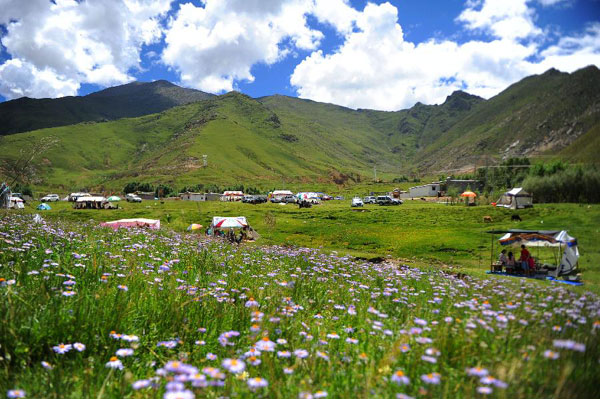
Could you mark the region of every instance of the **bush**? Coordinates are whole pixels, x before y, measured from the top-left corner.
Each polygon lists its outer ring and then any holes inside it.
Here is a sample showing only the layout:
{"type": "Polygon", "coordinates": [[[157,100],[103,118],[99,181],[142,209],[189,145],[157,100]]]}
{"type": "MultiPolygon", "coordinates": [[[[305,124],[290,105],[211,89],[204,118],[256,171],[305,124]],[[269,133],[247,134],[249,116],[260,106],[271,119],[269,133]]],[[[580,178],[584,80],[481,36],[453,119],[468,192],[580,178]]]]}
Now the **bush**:
{"type": "Polygon", "coordinates": [[[528,191],[532,193],[536,202],[565,202],[600,203],[600,171],[595,168],[584,168],[579,166],[568,169],[560,169],[552,174],[540,176],[535,174],[527,177],[523,182],[523,187],[528,191]]]}
{"type": "Polygon", "coordinates": [[[149,183],[130,182],[125,185],[125,186],[123,190],[125,194],[133,193],[138,191],[143,192],[150,192],[155,191],[155,189],[153,185],[149,183]]]}

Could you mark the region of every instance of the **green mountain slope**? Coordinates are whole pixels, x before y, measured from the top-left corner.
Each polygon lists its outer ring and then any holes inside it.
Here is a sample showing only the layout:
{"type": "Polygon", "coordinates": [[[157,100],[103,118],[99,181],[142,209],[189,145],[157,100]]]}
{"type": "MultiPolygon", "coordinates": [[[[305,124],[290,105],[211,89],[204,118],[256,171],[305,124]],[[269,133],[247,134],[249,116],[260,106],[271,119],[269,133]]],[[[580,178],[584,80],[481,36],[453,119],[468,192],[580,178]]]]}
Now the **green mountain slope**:
{"type": "Polygon", "coordinates": [[[493,98],[475,105],[467,116],[451,127],[447,132],[420,152],[422,166],[431,169],[439,169],[445,167],[459,168],[469,164],[493,163],[510,156],[554,156],[600,123],[600,72],[596,67],[592,66],[577,71],[572,74],[562,73],[552,69],[541,75],[530,76],[511,86],[493,98]]]}
{"type": "Polygon", "coordinates": [[[120,86],[110,88],[81,97],[67,97],[55,99],[33,99],[25,97],[0,104],[0,135],[11,134],[50,127],[70,125],[86,121],[103,121],[145,115],[159,112],[172,107],[206,99],[214,96],[197,90],[182,88],[163,80],[152,82],[135,82],[120,86]]]}
{"type": "MultiPolygon", "coordinates": [[[[372,178],[374,167],[380,177],[389,178],[408,173],[425,174],[499,161],[508,156],[558,157],[579,162],[599,162],[596,151],[600,144],[600,71],[593,66],[567,75],[551,70],[541,75],[528,77],[488,100],[457,91],[439,105],[417,104],[410,109],[393,112],[354,110],[340,106],[278,95],[256,99],[234,92],[140,117],[99,123],[84,123],[4,136],[0,142],[0,159],[14,157],[39,137],[52,136],[59,139],[59,144],[43,155],[36,184],[67,189],[75,187],[117,187],[134,180],[184,185],[202,183],[231,184],[240,182],[265,186],[277,185],[282,182],[349,182],[372,178]],[[203,155],[207,155],[208,165],[204,166],[203,155]]],[[[121,101],[121,94],[112,90],[115,101],[121,101]]]]}

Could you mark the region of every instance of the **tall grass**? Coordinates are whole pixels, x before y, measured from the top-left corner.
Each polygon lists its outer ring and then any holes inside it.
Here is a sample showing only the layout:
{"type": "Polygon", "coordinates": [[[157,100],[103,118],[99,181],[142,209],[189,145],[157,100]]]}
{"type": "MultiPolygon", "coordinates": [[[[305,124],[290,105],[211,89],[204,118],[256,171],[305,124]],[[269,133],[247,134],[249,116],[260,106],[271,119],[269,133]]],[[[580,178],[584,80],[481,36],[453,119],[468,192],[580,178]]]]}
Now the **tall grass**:
{"type": "Polygon", "coordinates": [[[138,230],[116,231],[62,222],[33,223],[30,216],[6,216],[0,223],[0,314],[4,315],[0,328],[0,390],[25,389],[29,398],[254,397],[284,398],[313,397],[435,397],[476,398],[491,390],[493,396],[510,398],[593,397],[597,379],[599,298],[593,294],[578,294],[560,285],[542,285],[504,278],[482,279],[459,276],[438,268],[417,269],[393,263],[372,264],[308,249],[275,247],[234,247],[218,241],[201,241],[196,236],[138,230]],[[225,359],[236,359],[245,363],[244,372],[227,371],[225,359]],[[60,344],[84,343],[86,349],[58,353],[60,344]],[[131,357],[117,350],[133,348],[131,357]],[[251,353],[253,348],[262,348],[261,354],[251,353]]]}

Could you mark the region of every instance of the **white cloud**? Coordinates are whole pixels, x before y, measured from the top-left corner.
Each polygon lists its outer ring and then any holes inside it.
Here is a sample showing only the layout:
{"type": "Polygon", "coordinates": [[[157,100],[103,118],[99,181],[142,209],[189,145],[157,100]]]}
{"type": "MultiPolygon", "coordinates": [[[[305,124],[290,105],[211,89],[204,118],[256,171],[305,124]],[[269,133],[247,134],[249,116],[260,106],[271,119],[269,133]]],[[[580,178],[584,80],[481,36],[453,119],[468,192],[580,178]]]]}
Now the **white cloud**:
{"type": "Polygon", "coordinates": [[[182,4],[174,18],[170,21],[165,33],[166,46],[162,54],[162,61],[180,73],[182,84],[210,92],[220,92],[232,90],[235,81],[253,81],[251,67],[258,63],[272,64],[282,59],[294,48],[311,50],[316,48],[322,37],[322,32],[308,28],[305,15],[312,5],[312,0],[206,0],[203,8],[190,3],[182,4]],[[283,43],[289,41],[288,46],[283,43]]]}
{"type": "Polygon", "coordinates": [[[31,97],[54,97],[72,95],[77,91],[79,84],[75,81],[59,77],[53,72],[47,69],[41,71],[31,64],[17,59],[11,59],[0,65],[0,95],[8,99],[26,96],[31,97]]]}
{"type": "Polygon", "coordinates": [[[589,25],[583,34],[576,36],[567,36],[563,37],[554,45],[547,48],[540,53],[542,60],[539,64],[538,71],[542,70],[546,70],[553,67],[568,72],[572,72],[584,66],[591,65],[595,65],[600,66],[600,22],[589,25]]]}
{"type": "Polygon", "coordinates": [[[446,96],[459,89],[488,98],[496,94],[523,77],[555,67],[570,71],[592,64],[600,65],[600,24],[591,26],[585,34],[577,37],[565,37],[542,52],[541,29],[533,24],[534,14],[526,5],[526,0],[470,2],[459,18],[469,30],[485,31],[493,37],[489,41],[473,40],[463,43],[446,40],[431,40],[417,44],[404,40],[401,26],[397,22],[397,9],[388,3],[379,5],[369,4],[355,18],[357,30],[345,33],[343,45],[331,54],[315,51],[296,66],[290,81],[301,97],[358,108],[393,110],[410,107],[417,101],[430,104],[443,102],[446,96]],[[506,27],[515,22],[513,32],[506,27]]]}
{"type": "Polygon", "coordinates": [[[113,0],[93,1],[57,0],[53,3],[48,0],[0,0],[0,24],[6,25],[7,33],[0,41],[12,58],[0,66],[0,92],[8,99],[26,95],[33,97],[54,97],[76,93],[81,83],[93,83],[105,86],[123,83],[133,80],[129,70],[139,68],[141,46],[157,42],[162,34],[158,20],[170,9],[171,0],[113,0]],[[16,65],[21,65],[24,71],[15,74],[16,65]]]}
{"type": "Polygon", "coordinates": [[[464,23],[468,29],[486,31],[499,38],[511,39],[520,38],[524,38],[539,35],[543,32],[535,24],[533,19],[534,15],[534,10],[528,7],[525,0],[487,0],[483,1],[470,1],[464,11],[458,16],[457,20],[464,23]]]}

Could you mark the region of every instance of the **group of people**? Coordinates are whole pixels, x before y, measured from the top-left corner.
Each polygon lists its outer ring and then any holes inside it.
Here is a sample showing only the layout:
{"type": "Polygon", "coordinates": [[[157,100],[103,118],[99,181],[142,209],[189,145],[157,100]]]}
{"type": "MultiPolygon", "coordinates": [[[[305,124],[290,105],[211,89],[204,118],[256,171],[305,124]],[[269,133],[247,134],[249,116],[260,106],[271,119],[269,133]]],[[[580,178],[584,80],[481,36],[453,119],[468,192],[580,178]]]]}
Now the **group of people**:
{"type": "Polygon", "coordinates": [[[233,228],[231,228],[226,232],[221,229],[217,228],[214,229],[214,232],[211,231],[210,227],[207,229],[206,234],[211,236],[211,233],[216,237],[221,237],[227,239],[230,243],[234,243],[238,244],[244,241],[253,239],[250,234],[251,227],[245,226],[240,229],[240,233],[238,237],[233,228]]]}
{"type": "Polygon", "coordinates": [[[505,266],[508,273],[515,273],[522,272],[526,275],[532,275],[535,271],[535,260],[527,249],[525,245],[521,245],[520,259],[515,260],[513,252],[508,252],[508,255],[506,249],[503,249],[500,254],[498,261],[500,265],[505,266]]]}

